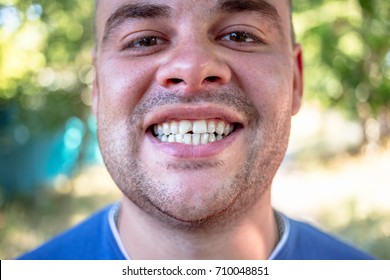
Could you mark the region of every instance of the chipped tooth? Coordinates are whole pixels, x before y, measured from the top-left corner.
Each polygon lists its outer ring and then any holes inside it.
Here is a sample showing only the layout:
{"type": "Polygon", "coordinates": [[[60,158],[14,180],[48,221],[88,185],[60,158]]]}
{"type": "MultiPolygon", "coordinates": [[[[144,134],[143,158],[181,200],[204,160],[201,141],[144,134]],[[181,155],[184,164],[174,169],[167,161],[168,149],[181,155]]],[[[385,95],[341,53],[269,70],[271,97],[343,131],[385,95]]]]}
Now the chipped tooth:
{"type": "Polygon", "coordinates": [[[175,135],[179,133],[179,126],[178,122],[174,121],[170,123],[170,132],[171,134],[175,134],[175,135]]]}
{"type": "Polygon", "coordinates": [[[199,133],[206,133],[207,131],[207,124],[206,120],[198,120],[193,122],[193,126],[192,130],[194,134],[199,133]]]}
{"type": "Polygon", "coordinates": [[[175,135],[171,134],[168,136],[168,142],[170,143],[174,143],[175,141],[175,135]]]}
{"type": "Polygon", "coordinates": [[[216,125],[214,121],[209,121],[208,124],[207,132],[210,133],[215,133],[216,125]]]}
{"type": "Polygon", "coordinates": [[[187,120],[182,120],[181,122],[180,120],[179,127],[179,133],[181,134],[185,134],[191,131],[192,129],[192,122],[191,122],[187,120]]]}
{"type": "Polygon", "coordinates": [[[221,121],[217,123],[216,128],[216,133],[219,135],[223,135],[225,127],[225,126],[224,122],[221,121]]]}
{"type": "Polygon", "coordinates": [[[184,138],[183,134],[176,134],[175,137],[175,141],[178,143],[183,143],[184,142],[184,138]]]}
{"type": "Polygon", "coordinates": [[[192,134],[184,134],[184,143],[187,144],[192,144],[192,134]]]}
{"type": "Polygon", "coordinates": [[[209,141],[209,135],[208,133],[204,133],[202,134],[201,135],[201,144],[207,144],[209,141]]]}
{"type": "Polygon", "coordinates": [[[225,125],[224,133],[222,133],[226,136],[230,134],[231,126],[232,125],[229,124],[225,125]]]}
{"type": "Polygon", "coordinates": [[[201,135],[199,133],[196,133],[192,135],[192,144],[197,145],[201,144],[200,143],[200,141],[201,135]]]}
{"type": "Polygon", "coordinates": [[[217,135],[217,138],[216,136],[217,141],[219,141],[223,139],[223,136],[221,135],[217,135]]]}
{"type": "Polygon", "coordinates": [[[168,136],[166,135],[162,135],[161,140],[163,142],[168,142],[168,136]]]}
{"type": "Polygon", "coordinates": [[[216,141],[216,137],[215,134],[210,134],[209,137],[209,142],[211,143],[216,141]]]}

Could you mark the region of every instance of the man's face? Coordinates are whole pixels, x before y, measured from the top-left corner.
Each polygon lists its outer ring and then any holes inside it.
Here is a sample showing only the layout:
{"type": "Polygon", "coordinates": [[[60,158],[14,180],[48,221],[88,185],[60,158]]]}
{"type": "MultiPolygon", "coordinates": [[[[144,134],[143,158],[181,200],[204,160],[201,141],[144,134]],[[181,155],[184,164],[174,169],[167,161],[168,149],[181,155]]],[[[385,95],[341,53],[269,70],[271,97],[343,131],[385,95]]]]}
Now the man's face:
{"type": "Polygon", "coordinates": [[[286,0],[263,1],[259,0],[213,0],[191,1],[176,0],[158,1],[100,0],[97,12],[97,45],[95,61],[97,72],[97,78],[94,85],[94,107],[98,121],[98,137],[105,163],[114,180],[126,196],[143,210],[159,220],[178,226],[194,226],[231,220],[243,214],[258,202],[269,203],[269,188],[286,150],[289,135],[291,115],[299,110],[301,95],[301,72],[300,49],[291,42],[290,11],[286,0]]]}

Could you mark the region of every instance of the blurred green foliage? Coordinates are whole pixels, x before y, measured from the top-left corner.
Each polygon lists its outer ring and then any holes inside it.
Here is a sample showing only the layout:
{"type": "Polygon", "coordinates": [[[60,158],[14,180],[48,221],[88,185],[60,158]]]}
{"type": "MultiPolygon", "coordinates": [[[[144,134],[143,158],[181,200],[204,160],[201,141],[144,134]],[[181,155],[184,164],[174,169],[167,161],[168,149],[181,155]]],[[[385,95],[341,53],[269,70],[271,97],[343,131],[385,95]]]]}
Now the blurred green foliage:
{"type": "Polygon", "coordinates": [[[370,253],[379,259],[386,260],[390,260],[390,226],[389,213],[385,211],[378,211],[378,210],[367,213],[361,214],[358,209],[359,203],[355,199],[350,199],[337,206],[322,212],[319,216],[320,223],[325,228],[341,238],[370,253]]]}
{"type": "Polygon", "coordinates": [[[56,129],[64,124],[69,117],[76,116],[85,120],[89,112],[90,96],[90,88],[93,78],[93,68],[91,64],[91,53],[93,38],[93,29],[92,16],[93,6],[91,1],[68,0],[64,1],[42,0],[38,1],[26,0],[4,0],[0,6],[0,109],[8,110],[8,123],[22,123],[33,133],[56,129]]]}
{"type": "Polygon", "coordinates": [[[77,196],[74,192],[66,193],[46,189],[40,191],[39,195],[28,198],[20,199],[0,209],[0,259],[12,259],[32,249],[58,234],[80,222],[93,212],[119,199],[119,194],[115,192],[101,194],[97,193],[86,196],[77,196]]]}
{"type": "Polygon", "coordinates": [[[362,144],[369,142],[379,142],[390,137],[390,0],[319,0],[313,1],[293,0],[295,12],[294,21],[298,39],[303,44],[305,61],[305,84],[306,94],[309,98],[319,100],[326,108],[333,107],[342,110],[348,117],[361,123],[364,137],[362,144]]]}

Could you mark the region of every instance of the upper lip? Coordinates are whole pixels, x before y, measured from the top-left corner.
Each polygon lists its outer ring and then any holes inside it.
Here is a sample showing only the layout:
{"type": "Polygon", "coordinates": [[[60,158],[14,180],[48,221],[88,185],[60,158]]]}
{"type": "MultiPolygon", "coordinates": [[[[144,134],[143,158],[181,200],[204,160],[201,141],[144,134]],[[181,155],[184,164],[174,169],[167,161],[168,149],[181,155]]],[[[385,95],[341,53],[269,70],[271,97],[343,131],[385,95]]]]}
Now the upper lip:
{"type": "Polygon", "coordinates": [[[244,126],[246,125],[246,121],[243,117],[243,115],[226,106],[221,106],[213,104],[193,105],[165,105],[156,109],[152,112],[147,114],[145,118],[144,125],[146,131],[150,126],[174,120],[185,120],[218,119],[222,120],[228,123],[238,123],[244,126]]]}

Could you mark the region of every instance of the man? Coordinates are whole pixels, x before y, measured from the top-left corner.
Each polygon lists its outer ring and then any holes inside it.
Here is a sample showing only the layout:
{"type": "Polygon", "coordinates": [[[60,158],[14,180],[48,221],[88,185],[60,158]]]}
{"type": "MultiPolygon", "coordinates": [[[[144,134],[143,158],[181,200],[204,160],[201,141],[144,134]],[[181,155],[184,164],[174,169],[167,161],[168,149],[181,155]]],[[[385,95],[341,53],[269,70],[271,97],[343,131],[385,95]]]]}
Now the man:
{"type": "Polygon", "coordinates": [[[271,186],[273,178],[285,154],[289,136],[291,116],[299,111],[302,95],[302,48],[294,42],[291,21],[291,8],[288,0],[184,0],[99,0],[96,13],[96,46],[94,58],[97,74],[93,90],[93,108],[98,120],[98,138],[105,163],[112,177],[124,195],[120,204],[106,208],[83,223],[22,258],[27,259],[289,259],[367,259],[369,256],[308,225],[292,220],[273,210],[271,203],[271,186]]]}

